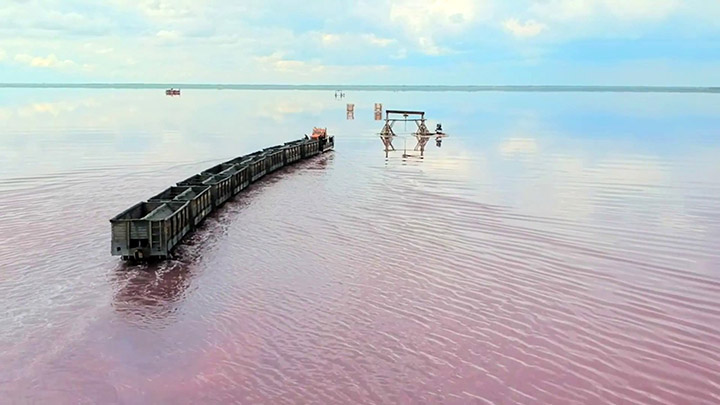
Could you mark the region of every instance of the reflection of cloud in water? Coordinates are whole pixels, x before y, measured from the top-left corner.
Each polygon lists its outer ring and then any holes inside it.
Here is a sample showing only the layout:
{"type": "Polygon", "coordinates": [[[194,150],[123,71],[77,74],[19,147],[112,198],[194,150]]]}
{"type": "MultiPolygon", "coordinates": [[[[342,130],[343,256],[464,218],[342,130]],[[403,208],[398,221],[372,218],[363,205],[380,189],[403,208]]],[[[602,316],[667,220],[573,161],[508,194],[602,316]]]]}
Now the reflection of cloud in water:
{"type": "MultiPolygon", "coordinates": [[[[665,182],[662,168],[650,157],[629,159],[621,156],[610,157],[593,163],[574,156],[557,156],[540,163],[540,173],[546,173],[538,179],[539,186],[544,190],[542,201],[538,201],[536,188],[524,191],[527,199],[554,211],[555,215],[578,219],[603,212],[619,209],[627,210],[631,207],[643,206],[642,201],[647,198],[647,193],[665,182]],[[621,187],[623,192],[617,192],[621,187]]],[[[667,198],[666,203],[672,202],[672,198],[667,198]]]]}
{"type": "Polygon", "coordinates": [[[287,116],[304,114],[315,115],[322,113],[330,109],[335,108],[344,112],[344,104],[340,105],[334,100],[324,100],[320,97],[302,97],[302,95],[287,95],[281,99],[269,100],[257,104],[254,113],[259,116],[271,118],[276,121],[281,121],[286,120],[287,116]]]}
{"type": "Polygon", "coordinates": [[[18,116],[25,117],[30,117],[42,114],[49,114],[54,116],[58,116],[62,114],[72,112],[81,108],[91,108],[97,105],[97,102],[92,98],[85,99],[74,101],[49,102],[33,103],[32,105],[18,108],[17,112],[18,116]]]}
{"type": "Polygon", "coordinates": [[[454,179],[481,181],[486,180],[488,173],[487,167],[488,163],[487,159],[484,155],[478,154],[474,156],[466,152],[461,151],[447,155],[437,155],[427,154],[423,162],[423,170],[427,170],[435,176],[441,176],[454,179]]]}
{"type": "Polygon", "coordinates": [[[33,123],[38,126],[36,119],[41,115],[50,115],[54,118],[83,109],[93,108],[98,105],[94,98],[86,98],[78,100],[73,100],[33,102],[15,107],[8,107],[0,108],[0,120],[8,120],[13,119],[13,123],[16,125],[23,122],[22,119],[29,119],[34,120],[27,124],[33,123]]]}
{"type": "Polygon", "coordinates": [[[539,149],[536,140],[532,138],[510,138],[501,143],[499,149],[502,155],[508,157],[512,157],[520,155],[530,155],[538,153],[539,149]]]}

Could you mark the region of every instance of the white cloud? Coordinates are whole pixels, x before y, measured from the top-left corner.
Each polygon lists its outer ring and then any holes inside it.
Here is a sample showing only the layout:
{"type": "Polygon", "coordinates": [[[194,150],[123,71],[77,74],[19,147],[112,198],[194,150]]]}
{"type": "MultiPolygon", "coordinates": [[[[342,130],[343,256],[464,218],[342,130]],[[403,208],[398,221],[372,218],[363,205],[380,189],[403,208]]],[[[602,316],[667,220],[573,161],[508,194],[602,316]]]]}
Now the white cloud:
{"type": "Polygon", "coordinates": [[[208,1],[204,0],[113,0],[113,3],[119,6],[136,10],[149,17],[162,22],[168,22],[179,19],[191,18],[200,14],[208,7],[208,1]]]}
{"type": "Polygon", "coordinates": [[[182,35],[179,31],[175,30],[159,30],[155,35],[156,39],[161,43],[167,44],[178,43],[182,39],[182,35]]]}
{"type": "MultiPolygon", "coordinates": [[[[87,81],[222,81],[279,82],[347,79],[352,82],[371,82],[377,79],[366,74],[387,64],[393,80],[475,82],[514,81],[510,65],[529,61],[541,69],[563,71],[562,78],[569,74],[566,61],[548,67],[569,42],[580,39],[697,39],[710,43],[720,32],[720,0],[526,0],[521,2],[496,0],[357,0],[353,2],[324,3],[318,0],[308,0],[300,7],[290,7],[282,0],[245,0],[239,3],[220,0],[110,0],[93,4],[90,0],[28,0],[11,1],[0,9],[0,47],[5,53],[5,62],[27,65],[28,69],[14,69],[9,80],[39,80],[37,68],[56,69],[58,81],[78,78],[65,73],[92,70],[81,61],[93,61],[97,66],[87,81]],[[456,66],[464,77],[451,78],[444,66],[456,66]],[[485,79],[473,72],[488,68],[491,74],[485,79]],[[418,53],[443,57],[432,63],[418,53]],[[518,41],[514,39],[537,39],[532,41],[518,41]]],[[[683,54],[673,47],[656,62],[677,65],[683,54]]],[[[711,82],[715,74],[706,74],[696,81],[711,82]]],[[[670,76],[684,82],[687,75],[674,75],[670,76]]],[[[622,59],[629,53],[619,53],[611,58],[622,59]]],[[[698,62],[687,59],[688,67],[698,62]]]]}
{"type": "Polygon", "coordinates": [[[94,53],[100,55],[104,55],[113,53],[115,50],[113,47],[101,45],[98,45],[94,43],[85,43],[83,47],[83,49],[89,52],[94,53]]]}
{"type": "Polygon", "coordinates": [[[437,56],[445,54],[450,53],[450,51],[437,45],[437,44],[433,38],[426,36],[420,36],[417,40],[423,52],[428,55],[437,56]]]}
{"type": "MultiPolygon", "coordinates": [[[[317,60],[312,60],[306,61],[286,58],[286,55],[282,52],[276,52],[269,55],[254,58],[254,70],[269,75],[274,73],[276,77],[280,76],[284,79],[284,83],[291,83],[294,81],[300,81],[304,83],[330,83],[335,82],[339,83],[347,81],[349,77],[364,76],[370,76],[387,70],[387,66],[383,65],[361,65],[347,66],[341,65],[325,64],[317,60]]],[[[271,82],[265,79],[265,83],[271,82]]]]}
{"type": "Polygon", "coordinates": [[[569,21],[592,20],[599,23],[607,23],[608,19],[631,20],[649,20],[662,19],[671,15],[681,4],[679,0],[550,0],[548,1],[534,1],[528,10],[533,14],[548,20],[561,21],[569,21]]]}
{"type": "Polygon", "coordinates": [[[403,0],[395,2],[390,6],[389,17],[392,22],[403,25],[409,32],[414,33],[441,31],[449,31],[457,33],[478,20],[486,17],[491,3],[487,1],[469,0],[403,0]]]}
{"type": "Polygon", "coordinates": [[[51,54],[46,57],[33,56],[26,54],[19,54],[15,56],[15,61],[34,67],[49,68],[55,68],[62,69],[78,67],[79,65],[74,61],[67,59],[63,60],[58,58],[55,54],[51,54]]]}
{"type": "Polygon", "coordinates": [[[395,44],[397,44],[397,40],[393,39],[377,37],[375,34],[365,34],[361,36],[363,40],[372,45],[380,47],[386,47],[395,44]]]}
{"type": "Polygon", "coordinates": [[[604,0],[603,2],[606,9],[618,18],[623,19],[639,20],[648,19],[662,19],[669,16],[678,9],[681,4],[680,0],[634,0],[630,1],[626,0],[604,0]]]}
{"type": "Polygon", "coordinates": [[[548,28],[545,24],[539,23],[533,20],[529,20],[524,23],[520,22],[518,19],[512,18],[505,21],[503,25],[505,29],[511,33],[515,36],[520,38],[524,38],[533,37],[538,35],[542,32],[548,28]]]}
{"type": "Polygon", "coordinates": [[[597,0],[550,0],[541,2],[535,0],[529,8],[531,13],[542,17],[549,20],[578,20],[592,15],[596,6],[597,0]]]}
{"type": "Polygon", "coordinates": [[[390,55],[391,60],[392,59],[399,60],[406,59],[408,55],[408,52],[406,48],[400,48],[397,53],[390,55]]]}
{"type": "Polygon", "coordinates": [[[161,30],[156,33],[156,37],[164,39],[176,39],[180,37],[180,33],[178,31],[172,30],[161,30]]]}
{"type": "Polygon", "coordinates": [[[492,0],[402,0],[391,3],[386,25],[402,27],[410,41],[415,41],[418,46],[420,52],[430,55],[441,55],[449,52],[448,48],[439,45],[440,39],[460,35],[481,21],[485,21],[492,16],[492,0]]]}
{"type": "Polygon", "coordinates": [[[255,61],[260,64],[263,68],[273,70],[277,72],[305,75],[321,72],[326,69],[322,64],[290,59],[285,59],[283,52],[276,52],[268,56],[256,57],[255,61]]]}
{"type": "Polygon", "coordinates": [[[339,43],[340,41],[340,36],[336,34],[323,34],[321,38],[322,43],[327,46],[328,45],[335,45],[339,43]]]}
{"type": "MultiPolygon", "coordinates": [[[[314,32],[309,35],[308,41],[321,43],[324,47],[334,47],[341,46],[345,49],[350,48],[364,47],[368,45],[376,47],[388,47],[397,44],[398,41],[394,39],[379,37],[374,34],[368,33],[364,34],[346,33],[316,33],[314,32]]],[[[299,40],[305,39],[301,37],[297,39],[299,40]]]]}

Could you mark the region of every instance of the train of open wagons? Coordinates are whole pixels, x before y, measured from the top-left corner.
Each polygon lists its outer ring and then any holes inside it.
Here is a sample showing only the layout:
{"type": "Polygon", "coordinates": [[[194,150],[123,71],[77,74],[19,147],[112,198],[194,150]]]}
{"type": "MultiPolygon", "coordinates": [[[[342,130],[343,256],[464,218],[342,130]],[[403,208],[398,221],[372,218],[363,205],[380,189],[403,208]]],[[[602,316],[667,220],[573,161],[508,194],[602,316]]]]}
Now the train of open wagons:
{"type": "Polygon", "coordinates": [[[166,259],[181,240],[194,229],[212,212],[251,184],[260,180],[264,176],[286,166],[334,149],[334,136],[324,136],[318,138],[302,139],[271,147],[221,163],[182,181],[145,201],[135,205],[111,219],[111,252],[113,256],[120,256],[124,260],[137,260],[166,259]]]}

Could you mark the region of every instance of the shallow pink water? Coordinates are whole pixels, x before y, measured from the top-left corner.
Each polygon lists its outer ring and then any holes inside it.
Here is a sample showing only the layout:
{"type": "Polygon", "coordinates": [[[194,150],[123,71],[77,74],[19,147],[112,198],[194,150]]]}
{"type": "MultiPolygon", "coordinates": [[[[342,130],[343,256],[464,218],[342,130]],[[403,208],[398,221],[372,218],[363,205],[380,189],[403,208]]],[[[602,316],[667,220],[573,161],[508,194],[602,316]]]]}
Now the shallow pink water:
{"type": "MultiPolygon", "coordinates": [[[[426,106],[453,134],[441,149],[433,148],[425,160],[392,157],[386,161],[372,132],[380,128],[358,108],[355,122],[344,121],[344,107],[315,92],[263,95],[262,109],[248,109],[227,123],[212,119],[230,106],[251,105],[258,96],[237,91],[217,99],[214,92],[183,95],[183,100],[148,101],[148,93],[137,90],[106,102],[98,93],[53,94],[68,103],[87,96],[96,100],[50,118],[23,121],[20,114],[10,115],[2,141],[5,172],[0,172],[0,319],[0,394],[9,403],[570,403],[712,404],[720,402],[720,181],[719,111],[669,115],[649,107],[687,105],[689,96],[661,96],[657,105],[642,98],[643,111],[606,111],[615,95],[442,95],[426,106]],[[320,119],[312,112],[277,113],[283,118],[267,121],[266,107],[290,102],[322,109],[337,137],[337,151],[279,172],[230,202],[179,248],[178,259],[151,266],[127,265],[109,255],[109,218],[127,206],[221,160],[297,136],[282,128],[310,127],[320,119]],[[269,125],[261,140],[237,133],[238,122],[269,125]],[[200,121],[210,125],[202,135],[195,129],[200,121]],[[586,132],[575,131],[577,114],[586,132]],[[109,117],[89,124],[88,116],[109,117]]],[[[378,100],[403,106],[414,95],[373,93],[355,96],[358,107],[378,100]]]]}

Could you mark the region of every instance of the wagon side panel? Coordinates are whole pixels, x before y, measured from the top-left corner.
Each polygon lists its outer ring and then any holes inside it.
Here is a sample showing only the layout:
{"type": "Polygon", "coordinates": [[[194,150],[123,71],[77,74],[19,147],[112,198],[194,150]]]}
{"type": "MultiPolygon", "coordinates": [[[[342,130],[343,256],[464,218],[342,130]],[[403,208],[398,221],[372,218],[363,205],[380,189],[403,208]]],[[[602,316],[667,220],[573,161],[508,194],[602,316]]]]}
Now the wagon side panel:
{"type": "Polygon", "coordinates": [[[129,224],[125,221],[116,221],[111,223],[111,254],[114,256],[129,256],[129,224]]]}

